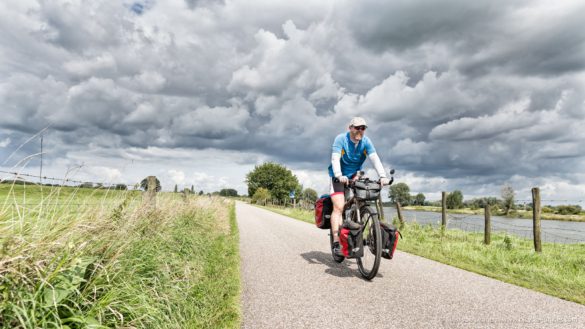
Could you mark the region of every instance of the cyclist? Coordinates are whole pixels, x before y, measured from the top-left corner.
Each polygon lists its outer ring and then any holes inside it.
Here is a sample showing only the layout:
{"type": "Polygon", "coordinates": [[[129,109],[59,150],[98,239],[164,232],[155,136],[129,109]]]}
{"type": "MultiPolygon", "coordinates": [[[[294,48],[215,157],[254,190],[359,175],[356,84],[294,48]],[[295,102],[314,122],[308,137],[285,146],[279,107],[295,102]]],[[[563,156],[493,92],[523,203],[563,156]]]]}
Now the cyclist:
{"type": "MultiPolygon", "coordinates": [[[[380,178],[380,182],[382,186],[389,184],[389,180],[386,176],[383,166],[371,140],[365,136],[365,131],[367,127],[366,121],[361,117],[353,117],[349,124],[348,132],[339,134],[335,139],[332,146],[331,164],[328,169],[331,178],[330,189],[330,193],[333,205],[333,211],[331,217],[331,225],[334,238],[334,252],[339,255],[342,255],[339,242],[338,233],[342,220],[342,213],[345,203],[345,196],[344,198],[345,187],[351,180],[358,180],[357,172],[361,170],[366,157],[370,159],[380,178]]],[[[352,227],[352,221],[347,223],[352,227]]]]}

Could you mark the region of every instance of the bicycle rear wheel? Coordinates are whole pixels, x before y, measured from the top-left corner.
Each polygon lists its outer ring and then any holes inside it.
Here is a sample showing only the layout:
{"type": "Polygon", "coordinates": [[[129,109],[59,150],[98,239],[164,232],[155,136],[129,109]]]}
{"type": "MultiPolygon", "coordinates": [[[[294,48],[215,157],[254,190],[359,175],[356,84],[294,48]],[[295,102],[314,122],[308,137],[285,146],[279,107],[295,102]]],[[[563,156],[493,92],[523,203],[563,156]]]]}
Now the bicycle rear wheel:
{"type": "Polygon", "coordinates": [[[364,253],[363,257],[357,258],[357,263],[360,274],[366,279],[370,280],[376,276],[379,268],[381,257],[381,229],[378,216],[371,208],[366,206],[360,209],[360,218],[359,223],[363,226],[363,230],[362,234],[364,243],[364,253]]]}
{"type": "Polygon", "coordinates": [[[333,243],[334,241],[333,230],[331,226],[330,231],[330,247],[332,255],[333,258],[335,262],[340,263],[344,261],[345,257],[337,255],[334,251],[333,248],[333,243]]]}

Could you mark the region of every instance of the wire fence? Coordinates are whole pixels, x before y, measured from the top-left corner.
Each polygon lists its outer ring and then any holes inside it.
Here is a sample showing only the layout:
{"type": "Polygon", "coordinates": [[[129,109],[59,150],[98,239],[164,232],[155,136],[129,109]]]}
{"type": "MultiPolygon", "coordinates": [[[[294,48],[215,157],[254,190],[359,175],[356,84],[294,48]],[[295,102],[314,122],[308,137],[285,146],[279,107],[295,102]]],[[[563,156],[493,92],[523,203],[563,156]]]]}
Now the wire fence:
{"type": "Polygon", "coordinates": [[[59,178],[36,175],[14,171],[0,170],[0,183],[21,185],[25,184],[29,184],[43,186],[65,186],[85,188],[124,189],[130,189],[137,188],[139,184],[130,184],[118,182],[115,183],[103,181],[101,182],[83,181],[71,178],[59,178]]]}

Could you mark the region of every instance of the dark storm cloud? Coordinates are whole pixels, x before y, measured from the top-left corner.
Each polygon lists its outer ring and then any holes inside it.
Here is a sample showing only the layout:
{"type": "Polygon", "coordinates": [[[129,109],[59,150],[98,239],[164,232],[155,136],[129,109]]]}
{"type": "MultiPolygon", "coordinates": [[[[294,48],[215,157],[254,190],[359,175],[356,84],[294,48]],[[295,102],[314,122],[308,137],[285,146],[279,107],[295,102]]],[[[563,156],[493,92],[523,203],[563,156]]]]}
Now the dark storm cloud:
{"type": "Polygon", "coordinates": [[[384,51],[390,49],[401,52],[428,43],[437,43],[448,42],[467,51],[479,48],[478,43],[489,41],[486,35],[496,30],[504,15],[511,9],[519,5],[519,2],[501,1],[478,2],[460,1],[422,1],[395,1],[389,2],[369,1],[352,4],[352,10],[347,13],[349,22],[356,40],[362,45],[377,51],[384,51]]]}

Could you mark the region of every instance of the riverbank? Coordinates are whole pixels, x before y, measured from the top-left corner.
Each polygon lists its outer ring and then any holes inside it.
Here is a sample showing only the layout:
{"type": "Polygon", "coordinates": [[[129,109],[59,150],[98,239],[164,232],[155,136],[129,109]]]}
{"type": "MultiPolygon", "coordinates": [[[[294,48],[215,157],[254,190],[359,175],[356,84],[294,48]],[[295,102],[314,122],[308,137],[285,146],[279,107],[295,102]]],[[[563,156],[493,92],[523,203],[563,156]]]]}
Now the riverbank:
{"type": "MultiPolygon", "coordinates": [[[[416,223],[407,223],[401,230],[403,237],[398,244],[398,249],[410,253],[506,282],[541,292],[585,305],[585,244],[565,244],[543,243],[543,252],[539,254],[534,252],[532,240],[519,238],[506,234],[492,234],[492,243],[488,245],[483,244],[483,235],[479,233],[466,232],[456,229],[449,229],[442,233],[440,229],[434,228],[430,225],[420,225],[416,223]]],[[[287,208],[261,207],[314,225],[313,211],[287,208]]]]}
{"type": "MultiPolygon", "coordinates": [[[[569,221],[574,222],[585,222],[585,214],[575,215],[564,215],[549,213],[541,212],[541,220],[569,221]]],[[[491,215],[497,216],[501,216],[509,218],[531,219],[533,215],[532,211],[524,210],[514,210],[507,216],[504,214],[495,213],[491,215]]],[[[446,213],[453,214],[478,215],[484,215],[484,209],[476,209],[464,208],[462,209],[448,209],[446,213]]],[[[440,213],[442,211],[441,207],[425,206],[407,206],[402,208],[405,210],[422,211],[431,212],[436,212],[440,213]]]]}

